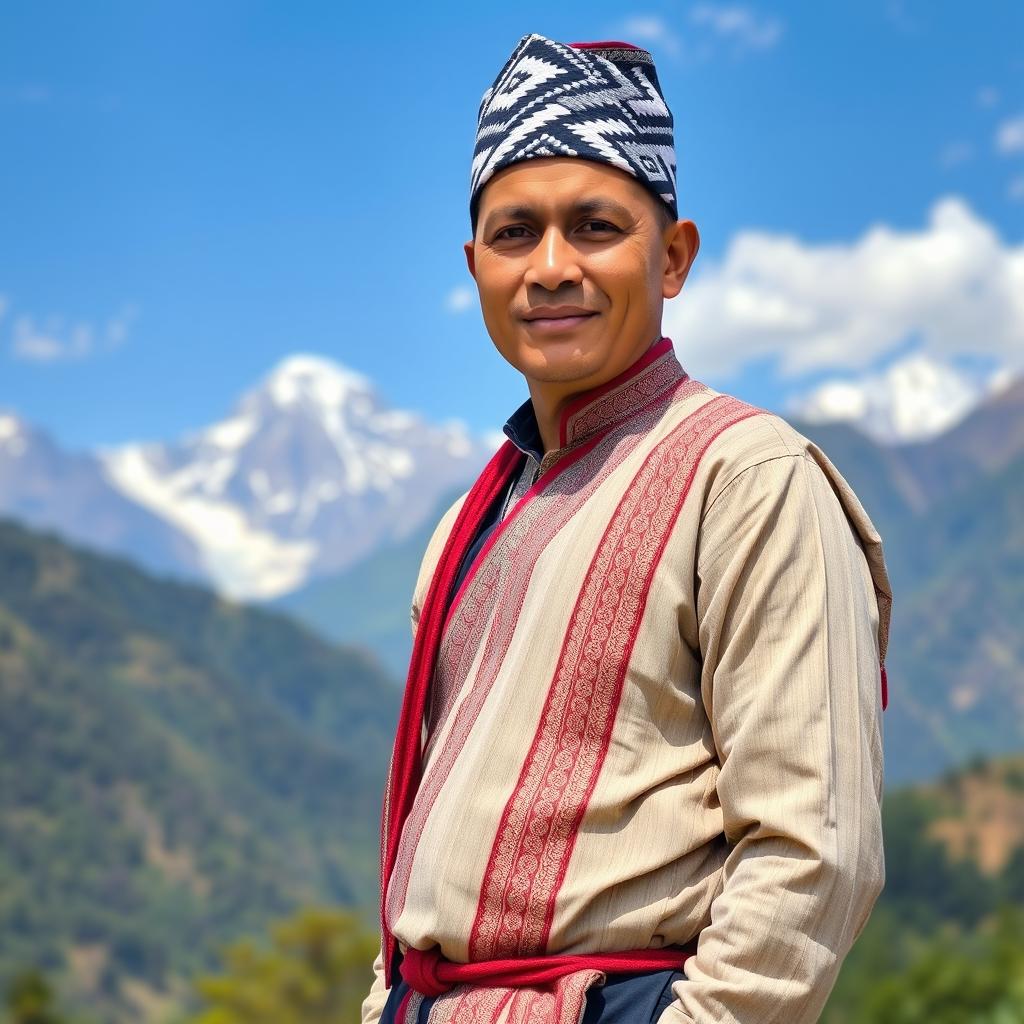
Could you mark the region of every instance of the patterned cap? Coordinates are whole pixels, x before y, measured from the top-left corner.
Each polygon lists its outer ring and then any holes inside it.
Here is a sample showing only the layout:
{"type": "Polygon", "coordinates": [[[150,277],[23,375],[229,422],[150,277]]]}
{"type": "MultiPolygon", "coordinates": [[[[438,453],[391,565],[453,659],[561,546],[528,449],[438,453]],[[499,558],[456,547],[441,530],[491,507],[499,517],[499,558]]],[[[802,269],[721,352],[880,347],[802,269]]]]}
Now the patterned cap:
{"type": "Polygon", "coordinates": [[[603,162],[629,173],[664,203],[677,219],[675,152],[672,115],[664,100],[651,53],[631,44],[613,41],[564,44],[537,34],[524,35],[480,103],[471,176],[470,211],[474,231],[482,188],[496,172],[514,163],[530,158],[568,156],[603,162]]]}

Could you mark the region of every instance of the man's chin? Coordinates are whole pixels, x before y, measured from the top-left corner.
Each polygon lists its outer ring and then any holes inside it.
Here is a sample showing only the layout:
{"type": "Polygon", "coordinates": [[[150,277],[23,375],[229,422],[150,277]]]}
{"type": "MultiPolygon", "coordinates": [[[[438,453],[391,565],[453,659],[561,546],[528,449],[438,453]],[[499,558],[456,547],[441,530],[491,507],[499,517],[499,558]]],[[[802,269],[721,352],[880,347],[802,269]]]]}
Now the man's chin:
{"type": "Polygon", "coordinates": [[[572,331],[540,338],[528,336],[517,338],[513,349],[514,358],[508,360],[525,376],[543,381],[569,381],[591,376],[601,368],[603,347],[600,338],[588,337],[582,331],[572,331]]]}
{"type": "Polygon", "coordinates": [[[560,344],[549,342],[539,346],[524,346],[518,354],[515,365],[527,379],[545,383],[567,383],[587,380],[599,372],[602,361],[594,349],[582,348],[577,341],[568,339],[560,344]]]}

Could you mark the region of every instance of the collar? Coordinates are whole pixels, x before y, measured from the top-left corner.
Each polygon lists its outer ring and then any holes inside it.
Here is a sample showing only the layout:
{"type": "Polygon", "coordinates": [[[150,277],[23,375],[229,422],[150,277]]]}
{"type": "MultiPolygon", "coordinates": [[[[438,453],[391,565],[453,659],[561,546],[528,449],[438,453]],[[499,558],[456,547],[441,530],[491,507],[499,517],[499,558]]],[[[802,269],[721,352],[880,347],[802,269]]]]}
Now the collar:
{"type": "MultiPolygon", "coordinates": [[[[662,336],[628,367],[606,382],[571,396],[561,409],[559,425],[559,447],[563,448],[574,445],[619,423],[642,410],[669,387],[688,376],[676,357],[671,339],[662,336]]],[[[511,415],[502,428],[507,437],[523,452],[533,456],[539,463],[545,454],[531,398],[527,398],[511,415]]]]}

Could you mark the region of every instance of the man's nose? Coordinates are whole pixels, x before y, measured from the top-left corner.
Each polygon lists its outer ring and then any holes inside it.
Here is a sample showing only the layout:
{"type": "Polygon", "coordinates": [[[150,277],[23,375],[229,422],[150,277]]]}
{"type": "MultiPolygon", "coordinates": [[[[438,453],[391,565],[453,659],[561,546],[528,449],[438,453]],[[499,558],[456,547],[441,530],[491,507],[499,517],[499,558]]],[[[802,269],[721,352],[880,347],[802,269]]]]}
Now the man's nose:
{"type": "Polygon", "coordinates": [[[532,250],[525,276],[525,283],[530,284],[536,283],[550,291],[554,291],[564,284],[578,284],[582,282],[583,274],[578,258],[579,254],[554,224],[542,236],[539,242],[532,250]]]}

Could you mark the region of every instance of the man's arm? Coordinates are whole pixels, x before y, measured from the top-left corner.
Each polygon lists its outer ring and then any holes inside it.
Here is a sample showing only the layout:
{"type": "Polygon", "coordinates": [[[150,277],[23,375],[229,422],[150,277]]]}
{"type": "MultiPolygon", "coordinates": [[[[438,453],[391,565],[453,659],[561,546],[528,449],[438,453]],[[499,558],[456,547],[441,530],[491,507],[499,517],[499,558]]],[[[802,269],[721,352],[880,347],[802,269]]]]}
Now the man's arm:
{"type": "MultiPolygon", "coordinates": [[[[440,519],[428,543],[420,564],[410,606],[410,622],[412,637],[414,642],[421,613],[422,604],[445,541],[463,501],[468,494],[467,490],[452,504],[440,519]]],[[[376,1024],[380,1019],[390,991],[384,985],[383,954],[379,953],[373,964],[375,978],[371,988],[362,1005],[361,1024],[376,1024]]]]}
{"type": "Polygon", "coordinates": [[[811,457],[790,452],[740,470],[706,509],[698,554],[697,612],[703,662],[702,691],[721,765],[717,788],[731,850],[724,865],[723,886],[710,908],[711,919],[685,969],[687,980],[675,984],[676,1001],[661,1015],[660,1024],[808,1024],[816,1023],[844,958],[863,927],[884,882],[881,822],[882,767],[878,610],[865,554],[824,471],[811,457]]]}
{"type": "Polygon", "coordinates": [[[373,964],[374,976],[374,981],[361,1007],[361,1024],[376,1024],[380,1020],[391,991],[384,986],[383,955],[380,951],[373,964]]]}

